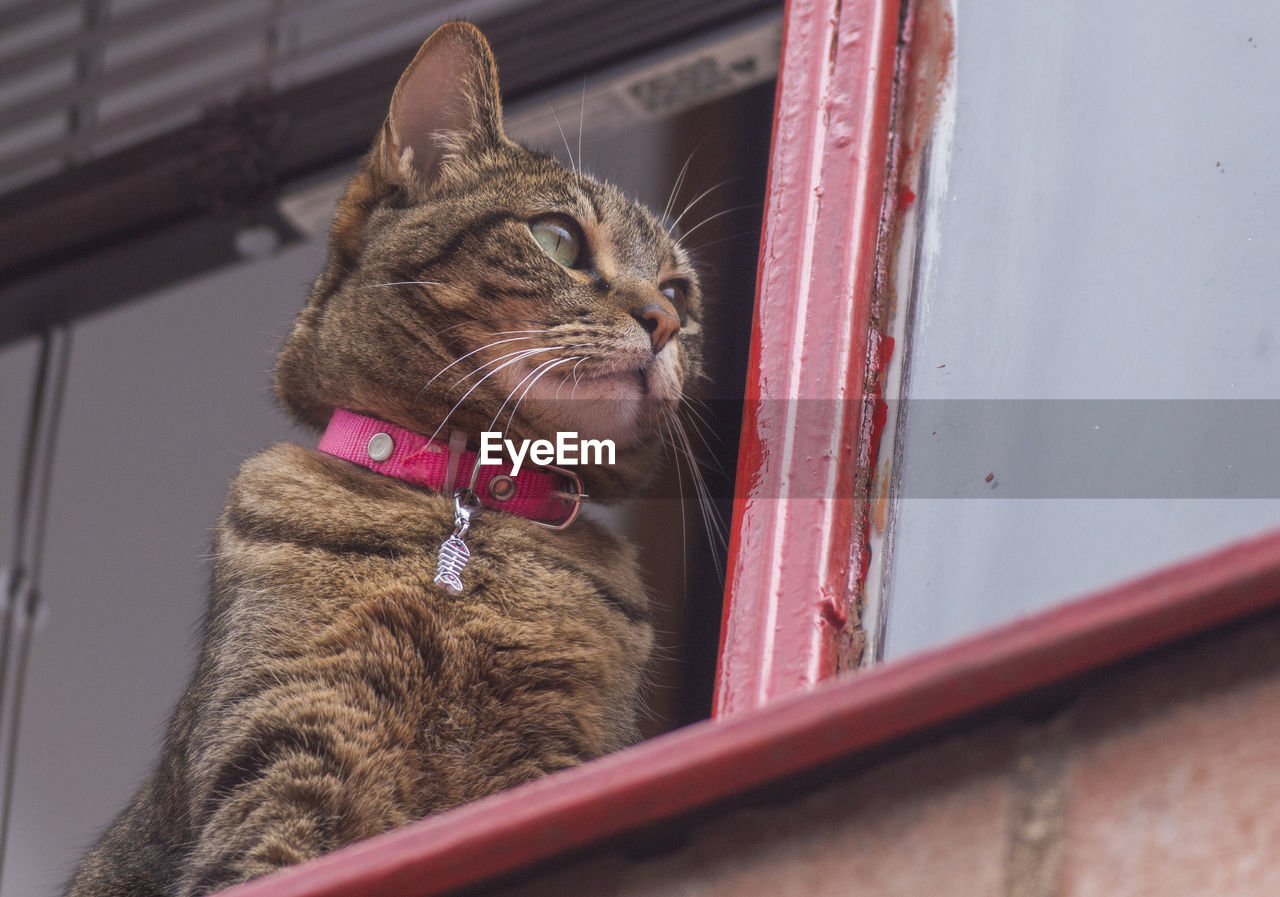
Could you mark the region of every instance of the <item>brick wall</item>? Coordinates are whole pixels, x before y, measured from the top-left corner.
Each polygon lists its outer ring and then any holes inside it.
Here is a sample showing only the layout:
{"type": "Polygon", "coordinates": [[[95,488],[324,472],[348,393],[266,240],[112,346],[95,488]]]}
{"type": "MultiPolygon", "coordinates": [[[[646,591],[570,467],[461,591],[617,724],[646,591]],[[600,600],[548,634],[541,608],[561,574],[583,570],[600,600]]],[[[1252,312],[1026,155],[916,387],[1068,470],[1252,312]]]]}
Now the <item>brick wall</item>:
{"type": "Polygon", "coordinates": [[[1055,694],[1053,708],[1002,712],[872,762],[860,757],[791,788],[596,852],[488,894],[504,897],[800,897],[981,897],[1278,897],[1280,891],[1280,705],[1280,617],[1271,615],[1088,677],[1055,694]]]}

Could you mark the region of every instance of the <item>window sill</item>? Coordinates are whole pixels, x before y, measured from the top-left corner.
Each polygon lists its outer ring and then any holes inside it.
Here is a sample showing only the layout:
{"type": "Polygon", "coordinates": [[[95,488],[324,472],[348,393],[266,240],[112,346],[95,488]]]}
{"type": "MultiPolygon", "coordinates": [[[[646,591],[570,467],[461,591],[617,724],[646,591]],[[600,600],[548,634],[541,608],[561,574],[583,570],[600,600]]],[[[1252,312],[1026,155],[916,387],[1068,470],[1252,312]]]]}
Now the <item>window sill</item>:
{"type": "Polygon", "coordinates": [[[1280,530],[934,650],[816,686],[810,693],[727,719],[697,724],[583,766],[413,824],[233,890],[234,897],[314,897],[359,894],[363,897],[426,897],[481,883],[542,861],[681,816],[702,807],[922,731],[1280,605],[1280,530]]]}

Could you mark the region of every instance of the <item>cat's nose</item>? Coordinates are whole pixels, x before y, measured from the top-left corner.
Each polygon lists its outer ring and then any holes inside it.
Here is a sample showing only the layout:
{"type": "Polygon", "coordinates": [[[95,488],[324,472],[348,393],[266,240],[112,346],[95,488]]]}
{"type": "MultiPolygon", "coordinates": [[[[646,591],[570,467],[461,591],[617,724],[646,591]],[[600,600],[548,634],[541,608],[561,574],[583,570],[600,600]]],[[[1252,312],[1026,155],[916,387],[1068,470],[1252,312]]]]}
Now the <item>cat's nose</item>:
{"type": "Polygon", "coordinates": [[[631,314],[650,335],[653,353],[657,354],[680,330],[680,318],[671,304],[664,299],[657,302],[651,302],[631,314]]]}

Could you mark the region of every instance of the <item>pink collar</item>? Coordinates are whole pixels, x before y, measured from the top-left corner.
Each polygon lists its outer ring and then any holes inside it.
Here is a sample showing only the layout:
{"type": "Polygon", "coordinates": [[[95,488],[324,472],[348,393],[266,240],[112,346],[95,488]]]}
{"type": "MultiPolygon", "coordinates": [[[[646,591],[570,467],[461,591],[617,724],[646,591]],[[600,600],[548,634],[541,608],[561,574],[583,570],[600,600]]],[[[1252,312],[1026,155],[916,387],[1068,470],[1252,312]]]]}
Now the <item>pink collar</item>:
{"type": "Polygon", "coordinates": [[[518,475],[511,476],[511,464],[477,465],[478,453],[465,449],[465,437],[455,432],[449,442],[431,439],[378,419],[336,408],[317,449],[404,482],[449,494],[471,488],[483,506],[519,516],[552,529],[562,529],[572,523],[585,497],[577,474],[559,467],[529,468],[526,464],[518,475]]]}

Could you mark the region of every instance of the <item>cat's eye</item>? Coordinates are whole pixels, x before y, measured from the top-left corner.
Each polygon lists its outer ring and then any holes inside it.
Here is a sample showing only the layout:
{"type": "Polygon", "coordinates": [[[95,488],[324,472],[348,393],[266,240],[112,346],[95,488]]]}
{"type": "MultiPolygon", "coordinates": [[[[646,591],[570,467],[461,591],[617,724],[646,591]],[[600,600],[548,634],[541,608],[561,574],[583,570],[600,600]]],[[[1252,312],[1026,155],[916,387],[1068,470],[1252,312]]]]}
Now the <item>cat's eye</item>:
{"type": "Polygon", "coordinates": [[[685,320],[687,305],[687,284],[683,281],[668,281],[660,285],[659,289],[662,295],[669,300],[677,311],[683,324],[685,320]]]}
{"type": "Polygon", "coordinates": [[[566,268],[578,268],[582,266],[583,250],[583,240],[577,224],[570,219],[559,216],[548,216],[531,221],[528,226],[536,242],[551,259],[566,268]]]}

